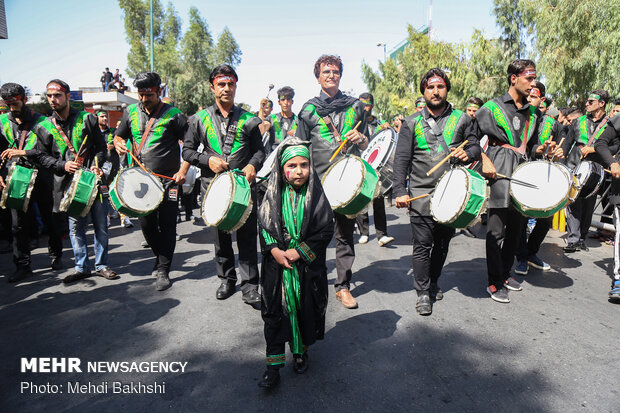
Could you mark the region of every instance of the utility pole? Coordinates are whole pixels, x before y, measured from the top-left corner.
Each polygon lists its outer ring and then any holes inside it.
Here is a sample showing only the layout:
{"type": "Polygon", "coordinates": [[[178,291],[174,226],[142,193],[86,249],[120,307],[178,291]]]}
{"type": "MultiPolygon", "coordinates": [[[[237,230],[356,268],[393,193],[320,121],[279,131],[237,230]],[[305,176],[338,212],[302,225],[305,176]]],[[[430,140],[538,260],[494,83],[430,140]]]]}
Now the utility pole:
{"type": "Polygon", "coordinates": [[[154,47],[153,26],[153,0],[150,0],[150,71],[153,72],[154,70],[154,47]]]}
{"type": "Polygon", "coordinates": [[[384,63],[385,65],[386,59],[386,43],[382,42],[378,43],[377,42],[377,47],[383,47],[384,63]]]}
{"type": "Polygon", "coordinates": [[[432,40],[432,0],[429,0],[429,9],[428,28],[429,40],[432,40]]]}

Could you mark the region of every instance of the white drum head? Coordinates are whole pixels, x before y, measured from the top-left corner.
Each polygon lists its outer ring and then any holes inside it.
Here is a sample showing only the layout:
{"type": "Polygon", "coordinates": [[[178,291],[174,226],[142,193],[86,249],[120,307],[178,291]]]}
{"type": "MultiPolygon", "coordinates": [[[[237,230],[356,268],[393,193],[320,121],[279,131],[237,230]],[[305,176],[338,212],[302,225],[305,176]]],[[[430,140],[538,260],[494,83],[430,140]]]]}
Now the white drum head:
{"type": "Polygon", "coordinates": [[[554,208],[566,198],[571,187],[571,179],[566,170],[559,166],[548,162],[540,161],[524,163],[514,171],[512,177],[519,180],[536,185],[537,189],[528,187],[514,182],[510,182],[510,190],[513,197],[524,207],[530,209],[548,210],[554,208]]]}
{"type": "Polygon", "coordinates": [[[271,152],[264,162],[262,167],[257,173],[257,177],[260,178],[267,178],[270,174],[272,171],[277,154],[277,150],[273,150],[275,151],[271,152]]]}
{"type": "Polygon", "coordinates": [[[370,164],[375,170],[379,170],[388,160],[394,148],[393,131],[389,128],[378,133],[371,141],[368,146],[361,155],[361,158],[370,164]]]}
{"type": "Polygon", "coordinates": [[[460,168],[454,168],[444,174],[437,184],[431,199],[432,211],[433,215],[438,222],[451,222],[460,211],[465,201],[468,194],[468,178],[466,172],[460,168]]]}
{"type": "Polygon", "coordinates": [[[348,204],[358,193],[359,189],[363,182],[365,166],[358,158],[348,156],[337,161],[328,171],[324,177],[323,184],[323,188],[330,205],[333,209],[341,207],[348,204]]]}
{"type": "Polygon", "coordinates": [[[578,182],[578,184],[581,188],[586,181],[589,175],[592,168],[592,166],[589,161],[582,161],[577,167],[575,171],[575,175],[576,175],[578,182]]]}
{"type": "Polygon", "coordinates": [[[231,204],[231,200],[233,188],[233,180],[229,174],[230,173],[223,173],[214,178],[211,184],[203,202],[203,217],[207,225],[214,226],[218,224],[225,216],[231,204]]]}
{"type": "Polygon", "coordinates": [[[118,177],[116,185],[117,192],[121,202],[129,208],[138,211],[149,211],[154,209],[161,203],[163,195],[163,187],[160,181],[152,175],[139,168],[135,167],[124,170],[118,177]]]}

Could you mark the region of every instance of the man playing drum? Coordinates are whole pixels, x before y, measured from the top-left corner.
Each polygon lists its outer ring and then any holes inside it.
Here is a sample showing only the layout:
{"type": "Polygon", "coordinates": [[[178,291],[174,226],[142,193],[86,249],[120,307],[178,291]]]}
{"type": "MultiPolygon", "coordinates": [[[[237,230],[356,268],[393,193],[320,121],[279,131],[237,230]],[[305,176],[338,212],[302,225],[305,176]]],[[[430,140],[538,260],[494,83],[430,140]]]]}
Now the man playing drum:
{"type": "MultiPolygon", "coordinates": [[[[386,245],[395,239],[387,234],[387,222],[385,210],[385,202],[384,195],[381,194],[372,200],[373,209],[374,223],[378,242],[380,247],[386,245]]],[[[359,97],[360,101],[365,105],[364,109],[366,117],[366,128],[362,133],[370,138],[375,134],[383,129],[388,129],[390,124],[377,118],[371,113],[374,106],[374,98],[372,94],[368,93],[362,93],[359,97]]],[[[359,241],[360,245],[368,242],[369,236],[369,216],[368,212],[364,212],[356,217],[357,224],[361,234],[359,241]]],[[[392,167],[389,164],[383,167],[392,167]]]]}
{"type": "Polygon", "coordinates": [[[180,187],[185,181],[185,176],[189,168],[189,163],[181,162],[179,140],[182,139],[187,129],[187,120],[184,114],[177,108],[161,101],[161,78],[156,72],[141,72],[136,75],[134,85],[138,90],[139,103],[128,106],[118,127],[114,139],[114,145],[122,160],[126,161],[127,141],[131,142],[131,152],[146,168],[154,173],[173,178],[161,180],[165,191],[163,200],[155,210],[139,218],[144,237],[156,257],[153,273],[157,277],[156,288],[159,292],[171,286],[169,274],[176,244],[176,232],[178,201],[181,191],[180,187]]]}
{"type": "MultiPolygon", "coordinates": [[[[316,172],[322,178],[331,164],[329,160],[346,138],[348,146],[339,153],[341,157],[344,152],[358,156],[368,145],[368,138],[359,131],[364,130],[364,105],[356,98],[344,95],[339,89],[343,66],[340,58],[332,55],[323,55],[314,64],[314,74],[321,88],[320,95],[311,99],[304,104],[300,112],[297,136],[311,142],[310,148],[316,172]],[[357,129],[358,122],[363,122],[357,129]]],[[[352,267],[355,257],[353,234],[356,219],[334,212],[335,220],[336,254],[337,277],[334,284],[336,291],[336,296],[346,308],[357,308],[357,302],[350,292],[350,283],[352,275],[352,267]]]]}
{"type": "MultiPolygon", "coordinates": [[[[39,168],[26,212],[17,209],[11,208],[13,239],[13,260],[16,266],[16,272],[7,278],[9,282],[16,282],[32,274],[31,268],[30,237],[33,232],[32,226],[36,225],[35,212],[35,202],[37,205],[42,219],[48,230],[48,252],[52,261],[52,269],[57,270],[62,268],[61,258],[62,254],[62,229],[58,222],[58,216],[55,220],[52,215],[53,204],[52,199],[53,178],[50,172],[36,163],[32,162],[31,158],[37,151],[35,147],[36,136],[33,132],[34,126],[46,118],[26,107],[27,98],[24,87],[15,83],[4,83],[0,89],[0,95],[10,108],[10,112],[0,115],[0,152],[2,152],[2,162],[7,170],[11,164],[5,160],[18,157],[17,164],[31,169],[39,168]]],[[[0,177],[0,188],[4,188],[5,183],[1,177],[6,176],[3,172],[0,177]]]]}
{"type": "Polygon", "coordinates": [[[410,195],[414,197],[432,192],[440,177],[450,168],[448,162],[429,176],[427,174],[439,160],[451,153],[453,160],[464,164],[480,158],[481,149],[476,134],[475,121],[461,111],[454,109],[447,99],[451,84],[446,72],[434,67],[425,74],[420,83],[420,90],[425,100],[425,106],[421,111],[407,117],[404,121],[399,134],[394,163],[394,179],[393,188],[397,208],[409,208],[413,245],[412,259],[414,278],[414,286],[418,297],[416,305],[417,312],[422,315],[430,315],[432,311],[432,301],[443,299],[443,293],[437,284],[448,252],[449,244],[455,230],[439,223],[432,218],[430,207],[430,197],[426,196],[412,202],[409,199],[410,195]],[[466,140],[468,141],[463,148],[457,148],[466,140]],[[409,182],[409,191],[407,187],[407,178],[409,182]]]}
{"type": "MultiPolygon", "coordinates": [[[[262,120],[234,104],[238,76],[231,66],[223,64],[213,69],[209,79],[216,103],[204,110],[198,112],[190,118],[183,149],[183,159],[192,164],[201,168],[201,178],[203,187],[205,191],[215,175],[230,170],[241,169],[251,186],[251,197],[253,204],[248,220],[237,230],[237,245],[239,253],[239,268],[241,280],[242,301],[253,306],[260,304],[260,296],[257,290],[259,278],[257,255],[257,207],[255,177],[265,158],[265,154],[259,127],[262,120]],[[205,148],[198,153],[199,145],[205,148]]],[[[215,228],[215,250],[217,275],[222,282],[216,293],[216,299],[223,300],[234,294],[237,279],[231,233],[215,228]]],[[[209,204],[202,207],[209,208],[209,204]]]]}
{"type": "Polygon", "coordinates": [[[536,67],[534,61],[516,58],[508,67],[507,72],[508,92],[504,95],[487,102],[475,113],[479,128],[478,136],[488,135],[489,145],[486,155],[482,155],[483,167],[483,174],[490,179],[490,196],[488,206],[488,217],[486,243],[488,282],[487,291],[493,300],[503,303],[509,303],[508,290],[519,291],[523,288],[510,274],[517,246],[526,220],[511,204],[508,179],[497,179],[498,172],[509,177],[517,166],[528,159],[528,155],[533,153],[542,154],[549,147],[555,150],[555,143],[547,140],[544,145],[539,145],[537,141],[542,115],[538,109],[530,104],[527,100],[532,88],[536,87],[536,67]]]}
{"type": "Polygon", "coordinates": [[[620,115],[615,115],[609,122],[594,145],[596,152],[602,157],[603,165],[610,168],[613,177],[609,196],[610,203],[614,206],[613,218],[615,227],[614,258],[613,278],[611,289],[609,293],[609,300],[616,302],[620,302],[620,233],[618,225],[620,224],[620,165],[619,161],[620,145],[620,115]]]}
{"type": "MultiPolygon", "coordinates": [[[[574,120],[569,127],[563,147],[564,151],[568,154],[567,159],[567,166],[572,169],[576,168],[582,160],[602,163],[600,156],[595,152],[594,145],[605,127],[608,119],[605,112],[605,108],[610,99],[608,91],[599,89],[591,92],[586,101],[586,114],[574,120]]],[[[587,237],[592,220],[592,216],[596,202],[596,196],[585,198],[580,196],[566,208],[567,244],[564,248],[564,252],[571,253],[580,250],[587,251],[588,248],[585,241],[587,237]]]]}
{"type": "MultiPolygon", "coordinates": [[[[39,139],[37,145],[40,152],[40,163],[54,172],[54,212],[60,212],[61,201],[71,185],[76,173],[85,168],[102,175],[97,165],[105,161],[106,146],[105,139],[99,128],[97,118],[92,114],[72,108],[69,100],[70,92],[69,85],[57,78],[47,84],[46,93],[48,101],[54,112],[50,117],[37,126],[36,133],[39,139]]],[[[95,233],[94,243],[95,257],[95,273],[107,279],[115,279],[118,275],[108,267],[108,246],[107,203],[102,202],[102,196],[96,196],[88,213],[92,219],[95,233]]],[[[86,233],[88,222],[87,217],[69,216],[69,233],[75,259],[74,272],[63,279],[63,283],[70,283],[90,276],[91,272],[88,256],[86,233]]]]}
{"type": "MultiPolygon", "coordinates": [[[[537,254],[552,224],[553,217],[546,218],[536,218],[534,227],[528,237],[526,227],[523,228],[519,241],[516,254],[517,262],[514,272],[520,275],[526,275],[528,271],[528,266],[545,271],[551,269],[550,265],[538,257],[537,254]]],[[[545,85],[539,81],[536,81],[536,86],[531,89],[528,99],[529,104],[539,109],[543,115],[542,121],[542,125],[539,129],[538,138],[538,144],[543,145],[548,139],[557,142],[561,139],[562,126],[554,118],[546,114],[547,108],[545,95],[546,91],[545,85]]]]}

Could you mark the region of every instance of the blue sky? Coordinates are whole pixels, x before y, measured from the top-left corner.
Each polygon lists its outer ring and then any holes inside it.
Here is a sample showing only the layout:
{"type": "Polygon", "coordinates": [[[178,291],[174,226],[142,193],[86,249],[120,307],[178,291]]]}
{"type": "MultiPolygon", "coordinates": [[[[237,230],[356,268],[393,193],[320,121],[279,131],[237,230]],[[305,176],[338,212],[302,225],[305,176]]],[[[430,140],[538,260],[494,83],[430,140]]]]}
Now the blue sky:
{"type": "MultiPolygon", "coordinates": [[[[386,42],[388,51],[407,36],[407,23],[417,28],[428,23],[429,0],[385,1],[333,1],[315,0],[306,2],[274,0],[261,2],[241,0],[222,2],[190,0],[175,0],[173,4],[185,24],[190,6],[196,5],[215,39],[227,25],[242,49],[243,55],[238,71],[240,78],[236,100],[248,103],[255,108],[268,91],[268,84],[273,83],[278,88],[287,84],[296,89],[295,111],[299,110],[304,101],[317,94],[319,89],[312,72],[314,62],[322,53],[339,54],[345,64],[340,89],[358,94],[365,91],[360,68],[363,60],[376,68],[378,61],[383,59],[383,49],[375,44],[386,42]]],[[[36,0],[5,0],[9,39],[0,41],[0,83],[12,81],[28,86],[35,92],[42,91],[47,81],[57,77],[67,81],[73,89],[86,86],[98,86],[101,71],[107,66],[125,71],[128,48],[126,44],[122,15],[116,0],[64,0],[55,2],[36,0]]],[[[491,11],[492,0],[463,1],[453,0],[433,0],[433,30],[435,39],[450,41],[469,40],[474,28],[482,29],[487,36],[494,37],[498,34],[491,11]]]]}

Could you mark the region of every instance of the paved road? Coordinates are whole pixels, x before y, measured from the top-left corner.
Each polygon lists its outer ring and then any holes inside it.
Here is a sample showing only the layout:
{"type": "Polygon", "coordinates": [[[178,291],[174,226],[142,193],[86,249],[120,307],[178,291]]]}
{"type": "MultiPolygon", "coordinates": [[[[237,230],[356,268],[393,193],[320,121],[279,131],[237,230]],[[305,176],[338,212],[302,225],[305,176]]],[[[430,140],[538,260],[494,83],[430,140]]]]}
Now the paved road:
{"type": "MultiPolygon", "coordinates": [[[[373,236],[368,244],[356,246],[357,255],[352,292],[361,306],[355,310],[344,310],[330,290],[326,339],[310,348],[310,370],[302,377],[285,367],[279,389],[267,394],[256,386],[264,367],[264,343],[260,313],[242,302],[240,292],[222,303],[214,298],[219,283],[215,273],[212,231],[188,221],[180,224],[171,288],[163,293],[155,291],[150,251],[140,248],[141,230],[111,227],[110,265],[122,275],[116,282],[94,277],[66,287],[59,282],[63,274],[44,268],[48,263],[43,247],[34,251],[35,276],[17,285],[3,283],[0,292],[0,412],[104,412],[307,411],[432,411],[619,412],[620,306],[608,302],[612,248],[589,239],[590,252],[564,256],[560,248],[565,241],[553,230],[539,254],[554,267],[550,272],[531,271],[523,280],[524,292],[511,292],[511,304],[499,304],[487,297],[483,227],[476,227],[479,239],[456,235],[440,283],[446,298],[436,304],[430,317],[416,315],[410,260],[410,226],[400,210],[388,209],[389,232],[397,238],[393,244],[381,249],[373,236]],[[84,369],[88,361],[186,361],[185,372],[69,373],[20,373],[20,359],[24,357],[79,357],[84,369]],[[119,382],[165,383],[165,394],[114,394],[110,387],[105,394],[67,394],[67,381],[85,383],[119,382]],[[62,394],[21,393],[21,383],[62,385],[62,394]]],[[[329,280],[336,278],[333,243],[328,252],[329,280]]],[[[9,255],[0,256],[0,275],[13,271],[9,255]]],[[[73,257],[67,241],[66,263],[73,257]]]]}

